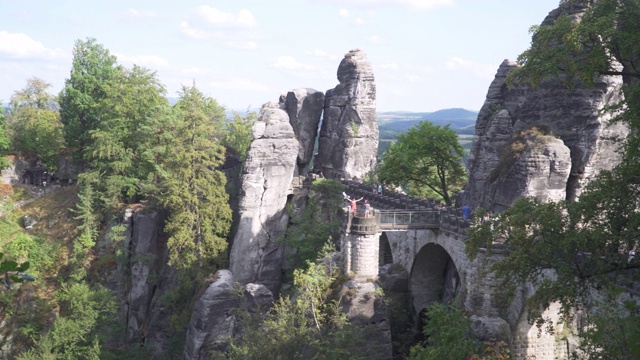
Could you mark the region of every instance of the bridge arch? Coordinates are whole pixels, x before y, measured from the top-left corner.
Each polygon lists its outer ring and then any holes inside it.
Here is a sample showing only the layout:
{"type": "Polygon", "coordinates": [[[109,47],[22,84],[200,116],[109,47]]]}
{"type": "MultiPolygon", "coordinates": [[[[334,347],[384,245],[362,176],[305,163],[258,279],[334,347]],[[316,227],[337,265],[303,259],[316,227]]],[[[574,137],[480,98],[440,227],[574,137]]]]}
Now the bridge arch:
{"type": "Polygon", "coordinates": [[[382,266],[388,264],[394,263],[393,251],[392,251],[388,236],[384,231],[380,236],[379,243],[379,266],[382,266]]]}
{"type": "Polygon", "coordinates": [[[422,247],[416,255],[410,274],[409,285],[412,296],[414,310],[418,313],[428,306],[438,302],[448,302],[454,299],[461,287],[461,277],[457,267],[453,259],[446,249],[440,245],[435,243],[428,243],[422,247]]]}
{"type": "Polygon", "coordinates": [[[409,284],[413,299],[413,307],[417,315],[423,308],[437,301],[450,301],[462,288],[466,289],[466,274],[470,264],[464,250],[465,246],[463,238],[447,232],[428,229],[417,229],[415,230],[386,230],[382,231],[380,238],[386,238],[391,248],[393,262],[402,265],[410,275],[409,284]]]}

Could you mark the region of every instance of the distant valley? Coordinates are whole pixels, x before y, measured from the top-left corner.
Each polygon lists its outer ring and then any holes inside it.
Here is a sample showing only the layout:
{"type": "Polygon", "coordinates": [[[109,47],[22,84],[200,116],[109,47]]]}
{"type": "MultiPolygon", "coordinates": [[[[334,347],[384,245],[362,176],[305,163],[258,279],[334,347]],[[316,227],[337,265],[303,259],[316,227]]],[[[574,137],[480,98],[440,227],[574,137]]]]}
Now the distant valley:
{"type": "Polygon", "coordinates": [[[458,135],[460,143],[467,154],[470,149],[478,112],[459,108],[438,110],[434,112],[410,112],[402,111],[380,112],[377,115],[380,134],[379,153],[380,157],[397,137],[419,123],[420,121],[427,120],[437,125],[443,126],[450,125],[451,129],[455,130],[458,135]]]}

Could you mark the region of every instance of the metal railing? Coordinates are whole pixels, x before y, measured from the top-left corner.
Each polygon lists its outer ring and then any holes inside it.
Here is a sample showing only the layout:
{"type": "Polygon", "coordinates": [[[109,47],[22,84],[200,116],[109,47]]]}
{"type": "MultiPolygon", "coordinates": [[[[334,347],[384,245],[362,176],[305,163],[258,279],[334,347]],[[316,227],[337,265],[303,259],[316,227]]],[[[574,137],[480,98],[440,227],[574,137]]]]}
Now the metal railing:
{"type": "Polygon", "coordinates": [[[379,225],[381,229],[398,229],[439,228],[440,223],[439,220],[438,212],[434,210],[378,210],[379,216],[379,225]]]}

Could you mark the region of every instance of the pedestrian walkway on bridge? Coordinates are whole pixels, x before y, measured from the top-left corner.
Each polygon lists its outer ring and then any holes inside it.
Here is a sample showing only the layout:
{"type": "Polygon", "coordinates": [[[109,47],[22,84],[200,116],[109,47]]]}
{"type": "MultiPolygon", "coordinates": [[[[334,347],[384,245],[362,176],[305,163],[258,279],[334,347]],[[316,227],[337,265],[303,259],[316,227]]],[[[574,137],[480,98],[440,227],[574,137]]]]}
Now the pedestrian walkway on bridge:
{"type": "MultiPolygon", "coordinates": [[[[382,194],[374,193],[371,185],[348,180],[341,181],[345,187],[345,192],[352,197],[367,199],[373,208],[370,218],[358,216],[349,211],[349,230],[357,233],[368,234],[383,230],[427,229],[448,231],[460,235],[466,236],[466,229],[472,225],[473,219],[464,219],[462,210],[454,208],[439,209],[440,201],[433,199],[421,199],[387,190],[382,194]]],[[[365,214],[362,210],[357,214],[365,214]]]]}

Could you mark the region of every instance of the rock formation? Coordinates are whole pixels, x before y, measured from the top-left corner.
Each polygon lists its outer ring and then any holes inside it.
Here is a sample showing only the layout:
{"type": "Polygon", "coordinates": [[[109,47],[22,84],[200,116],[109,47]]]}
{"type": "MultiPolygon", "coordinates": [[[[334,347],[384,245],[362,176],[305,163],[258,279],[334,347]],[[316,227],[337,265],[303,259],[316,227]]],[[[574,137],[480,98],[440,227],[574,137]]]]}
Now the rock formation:
{"type": "Polygon", "coordinates": [[[244,284],[251,282],[263,284],[276,293],[280,285],[283,254],[283,248],[276,240],[284,234],[289,218],[285,210],[288,201],[296,202],[288,198],[292,193],[290,187],[293,177],[304,174],[312,158],[321,115],[324,109],[324,114],[317,160],[321,165],[315,164],[328,176],[361,177],[373,168],[376,162],[378,131],[375,112],[375,84],[372,69],[363,51],[353,50],[346,54],[338,69],[339,86],[323,94],[313,89],[295,89],[280,97],[279,103],[268,103],[263,106],[259,119],[253,127],[253,140],[245,163],[240,198],[240,220],[230,254],[230,268],[236,280],[244,284]]]}
{"type": "Polygon", "coordinates": [[[323,120],[319,141],[319,152],[316,167],[323,171],[325,175],[329,177],[356,178],[360,179],[376,165],[379,133],[377,125],[376,110],[376,87],[372,68],[364,52],[360,50],[350,50],[340,63],[337,73],[339,84],[333,89],[327,91],[325,101],[323,120]]]}
{"type": "Polygon", "coordinates": [[[289,117],[289,121],[300,143],[299,153],[297,159],[298,175],[304,175],[312,159],[320,121],[322,114],[325,98],[324,93],[308,88],[303,89],[295,89],[289,92],[285,95],[281,96],[280,103],[286,111],[289,117]]]}
{"type": "Polygon", "coordinates": [[[209,350],[214,349],[223,351],[226,344],[218,343],[222,348],[218,349],[216,345],[216,341],[221,341],[224,337],[233,335],[233,329],[235,318],[229,314],[229,310],[238,307],[239,303],[237,293],[231,272],[227,270],[219,270],[216,274],[217,280],[211,284],[196,303],[191,318],[187,331],[186,342],[183,355],[183,359],[197,359],[204,358],[207,352],[202,350],[206,347],[209,350]]]}
{"type": "Polygon", "coordinates": [[[376,295],[377,291],[378,285],[370,281],[347,280],[342,286],[339,292],[342,309],[352,323],[359,327],[367,344],[363,348],[358,350],[358,353],[369,359],[390,359],[393,357],[392,348],[390,322],[388,316],[388,310],[382,298],[376,295]]]}
{"type": "Polygon", "coordinates": [[[8,167],[0,170],[0,182],[7,184],[18,184],[22,182],[22,175],[26,169],[33,166],[34,161],[30,159],[25,159],[18,157],[14,155],[5,156],[11,165],[8,167]]]}
{"type": "Polygon", "coordinates": [[[236,317],[232,314],[232,310],[244,307],[250,312],[268,310],[273,302],[273,295],[264,285],[249,283],[244,288],[244,301],[239,295],[238,286],[229,270],[219,270],[215,276],[216,280],[212,283],[198,300],[195,305],[187,331],[186,342],[183,354],[183,359],[187,360],[208,359],[211,351],[217,351],[223,353],[228,350],[228,338],[234,335],[236,324],[236,317]]]}
{"type": "Polygon", "coordinates": [[[240,220],[238,230],[234,238],[230,258],[230,268],[236,280],[244,284],[254,282],[263,284],[276,293],[279,288],[281,276],[281,266],[283,249],[278,239],[284,235],[289,218],[285,210],[290,186],[295,172],[299,148],[299,144],[289,120],[289,116],[279,104],[269,103],[263,105],[258,121],[253,126],[253,141],[249,150],[243,174],[240,207],[240,220]]]}
{"type": "MultiPolygon", "coordinates": [[[[503,210],[519,197],[545,195],[548,200],[574,199],[581,193],[585,185],[601,170],[610,169],[619,161],[618,144],[609,138],[624,138],[628,132],[627,128],[620,124],[609,125],[612,116],[599,112],[605,107],[620,101],[622,81],[619,77],[607,76],[600,77],[593,88],[577,87],[569,89],[562,80],[552,79],[544,81],[535,89],[516,83],[510,88],[504,83],[508,73],[518,65],[506,60],[500,66],[487,94],[486,100],[478,115],[474,141],[469,158],[469,181],[462,196],[462,201],[491,210],[503,210]],[[547,141],[545,146],[532,147],[519,154],[512,147],[518,136],[530,132],[534,127],[557,139],[547,141]],[[518,159],[514,163],[508,159],[515,155],[518,159]]],[[[551,12],[543,24],[553,20],[560,13],[556,10],[551,12]]]]}

